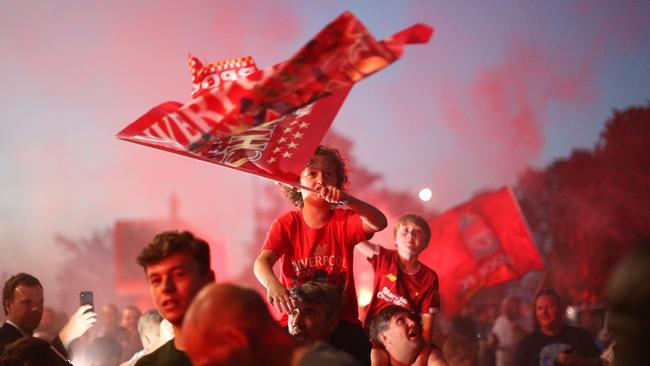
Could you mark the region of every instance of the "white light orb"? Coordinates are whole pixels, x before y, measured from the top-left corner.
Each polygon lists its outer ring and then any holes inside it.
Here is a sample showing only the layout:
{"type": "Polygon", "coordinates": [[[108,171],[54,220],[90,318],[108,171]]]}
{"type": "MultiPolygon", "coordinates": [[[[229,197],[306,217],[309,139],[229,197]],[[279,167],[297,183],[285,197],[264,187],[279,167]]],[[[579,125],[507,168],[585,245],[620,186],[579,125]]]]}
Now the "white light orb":
{"type": "Polygon", "coordinates": [[[423,201],[429,201],[432,197],[432,192],[429,188],[425,188],[419,191],[419,198],[423,201]]]}

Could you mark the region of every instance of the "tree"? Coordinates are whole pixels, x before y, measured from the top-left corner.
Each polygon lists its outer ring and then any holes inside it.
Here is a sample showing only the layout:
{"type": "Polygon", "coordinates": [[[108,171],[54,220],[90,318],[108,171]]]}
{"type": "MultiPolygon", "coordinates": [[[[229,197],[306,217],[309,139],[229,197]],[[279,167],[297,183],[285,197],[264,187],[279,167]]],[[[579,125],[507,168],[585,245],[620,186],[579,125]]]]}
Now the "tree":
{"type": "Polygon", "coordinates": [[[542,170],[528,170],[518,180],[516,192],[535,238],[541,250],[545,255],[552,285],[565,294],[575,298],[602,298],[604,284],[614,264],[638,242],[650,234],[650,157],[645,147],[650,139],[650,105],[643,107],[631,107],[623,111],[615,110],[612,117],[608,120],[594,151],[575,150],[569,158],[557,160],[542,170]]]}
{"type": "Polygon", "coordinates": [[[79,305],[79,292],[85,290],[94,291],[95,305],[115,301],[115,293],[113,245],[113,234],[111,229],[106,230],[97,230],[88,238],[73,239],[59,234],[55,236],[55,244],[63,253],[64,259],[57,272],[56,277],[60,285],[59,289],[60,293],[58,305],[60,309],[76,310],[79,305]]]}

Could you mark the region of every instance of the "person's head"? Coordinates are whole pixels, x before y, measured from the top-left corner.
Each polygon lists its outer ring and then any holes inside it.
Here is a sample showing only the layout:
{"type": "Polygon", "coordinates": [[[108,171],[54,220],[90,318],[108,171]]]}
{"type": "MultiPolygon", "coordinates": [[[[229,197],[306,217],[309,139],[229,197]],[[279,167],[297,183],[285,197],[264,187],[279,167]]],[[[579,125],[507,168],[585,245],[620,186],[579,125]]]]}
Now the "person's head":
{"type": "Polygon", "coordinates": [[[119,320],[119,312],[117,307],[113,304],[109,303],[110,304],[105,304],[101,306],[100,311],[100,315],[99,319],[104,327],[109,328],[113,328],[118,326],[119,320]]]}
{"type": "Polygon", "coordinates": [[[394,223],[393,230],[394,238],[399,255],[408,259],[416,257],[428,246],[431,235],[431,230],[429,225],[423,217],[415,214],[407,214],[402,216],[394,223]]]}
{"type": "Polygon", "coordinates": [[[291,297],[296,300],[297,304],[296,308],[289,314],[288,325],[289,333],[299,339],[311,342],[320,341],[328,341],[331,334],[338,325],[341,305],[341,300],[340,295],[336,288],[331,284],[318,282],[308,282],[294,287],[290,291],[291,297]]]}
{"type": "Polygon", "coordinates": [[[160,334],[160,324],[163,319],[159,312],[155,309],[151,309],[142,314],[139,319],[137,325],[138,332],[144,349],[148,349],[150,347],[155,344],[160,334]]]}
{"type": "Polygon", "coordinates": [[[49,342],[38,338],[29,337],[25,337],[8,345],[0,356],[0,365],[7,366],[67,366],[66,362],[52,350],[49,342]]]}
{"type": "Polygon", "coordinates": [[[608,280],[606,289],[609,312],[607,323],[612,332],[615,343],[615,353],[616,363],[622,365],[630,365],[643,364],[639,361],[647,359],[647,341],[650,337],[650,314],[648,310],[650,306],[650,284],[647,280],[650,276],[650,239],[644,238],[637,243],[637,248],[623,258],[613,270],[608,280]]]}
{"type": "Polygon", "coordinates": [[[197,296],[188,310],[186,318],[182,328],[181,336],[187,353],[194,365],[200,366],[209,365],[254,365],[259,363],[261,357],[268,357],[273,355],[263,353],[269,351],[268,344],[279,344],[291,337],[281,330],[269,313],[265,303],[258,293],[253,290],[230,284],[212,284],[203,288],[197,296]]]}
{"type": "Polygon", "coordinates": [[[155,304],[161,315],[176,327],[180,327],[186,311],[194,297],[203,286],[214,281],[214,274],[210,267],[210,252],[208,244],[203,240],[195,237],[191,232],[166,231],[156,235],[150,244],[144,248],[136,260],[144,269],[149,285],[150,292],[155,304]]]}
{"type": "Polygon", "coordinates": [[[130,332],[136,332],[138,325],[138,321],[141,315],[140,310],[136,307],[132,305],[128,305],[123,308],[121,312],[120,325],[126,329],[130,332]]]}
{"type": "Polygon", "coordinates": [[[3,307],[7,319],[11,321],[22,329],[26,333],[31,334],[38,326],[42,317],[44,302],[44,293],[43,288],[39,280],[33,276],[26,273],[18,273],[7,280],[3,288],[3,307]]]}
{"type": "MultiPolygon", "coordinates": [[[[308,162],[306,167],[301,173],[299,183],[307,187],[316,189],[326,186],[336,186],[334,187],[345,189],[348,183],[347,173],[345,163],[341,157],[337,149],[331,148],[320,144],[308,162]]],[[[311,192],[301,190],[288,186],[282,186],[283,192],[293,206],[300,208],[304,207],[304,201],[308,196],[316,198],[316,195],[312,195],[311,192]]]]}
{"type": "Polygon", "coordinates": [[[561,300],[558,294],[553,289],[547,289],[538,293],[535,298],[534,303],[535,324],[544,332],[553,332],[559,329],[563,323],[564,308],[561,300]]]}
{"type": "Polygon", "coordinates": [[[417,356],[424,345],[420,324],[420,320],[417,315],[400,306],[395,305],[391,305],[382,309],[371,321],[369,328],[369,334],[372,341],[376,344],[383,346],[391,357],[403,363],[410,364],[414,362],[417,356]]]}
{"type": "Polygon", "coordinates": [[[502,314],[506,316],[509,320],[514,320],[520,317],[520,301],[517,297],[508,296],[503,299],[501,304],[501,308],[502,314]]]}
{"type": "Polygon", "coordinates": [[[91,341],[83,350],[83,357],[85,361],[84,364],[90,366],[116,366],[119,364],[122,350],[120,343],[112,337],[108,336],[102,336],[91,341]]]}

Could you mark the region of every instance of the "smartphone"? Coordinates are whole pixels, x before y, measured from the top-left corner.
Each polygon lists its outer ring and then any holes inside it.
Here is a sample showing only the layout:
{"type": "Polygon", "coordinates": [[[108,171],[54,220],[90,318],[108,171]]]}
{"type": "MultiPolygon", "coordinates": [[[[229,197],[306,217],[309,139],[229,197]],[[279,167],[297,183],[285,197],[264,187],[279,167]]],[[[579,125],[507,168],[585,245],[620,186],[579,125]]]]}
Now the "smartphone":
{"type": "MultiPolygon", "coordinates": [[[[91,291],[81,291],[79,296],[80,300],[80,305],[91,305],[94,309],[94,303],[93,292],[91,291]]],[[[90,310],[88,311],[92,311],[94,310],[90,310]]]]}

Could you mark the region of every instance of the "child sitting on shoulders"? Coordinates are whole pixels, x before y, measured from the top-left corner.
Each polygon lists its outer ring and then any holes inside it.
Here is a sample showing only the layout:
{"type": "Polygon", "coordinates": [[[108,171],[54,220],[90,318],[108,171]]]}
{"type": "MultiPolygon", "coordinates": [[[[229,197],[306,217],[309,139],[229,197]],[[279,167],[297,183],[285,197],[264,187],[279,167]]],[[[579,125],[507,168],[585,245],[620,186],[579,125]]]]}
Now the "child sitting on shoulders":
{"type": "MultiPolygon", "coordinates": [[[[431,235],[431,231],[427,222],[423,217],[413,214],[405,214],[394,223],[393,231],[396,250],[390,250],[378,245],[365,241],[357,246],[360,252],[366,257],[373,267],[374,273],[373,297],[369,305],[365,323],[367,327],[375,316],[384,308],[394,304],[403,307],[422,318],[422,335],[427,345],[431,340],[435,316],[440,307],[439,281],[436,272],[421,263],[417,258],[428,245],[431,235]]],[[[430,363],[442,365],[446,365],[441,353],[437,347],[425,347],[415,364],[425,364],[430,363]],[[429,352],[434,353],[430,357],[429,352]]],[[[388,365],[389,359],[385,350],[377,345],[373,345],[371,356],[373,366],[380,365],[388,365]]]]}
{"type": "Polygon", "coordinates": [[[264,244],[254,264],[254,274],[267,291],[267,301],[283,314],[282,324],[286,325],[287,314],[294,310],[295,305],[287,290],[308,281],[318,281],[332,284],[340,291],[342,300],[340,321],[331,338],[331,344],[350,353],[365,364],[369,364],[370,344],[358,318],[358,309],[353,272],[353,250],[355,245],[372,237],[374,233],[385,228],[388,223],[383,213],[373,206],[356,198],[344,191],[347,181],[345,165],[337,150],[320,145],[300,175],[299,182],[302,186],[313,189],[317,192],[284,186],[284,193],[293,205],[301,209],[286,213],[275,220],[269,230],[264,244]],[[280,281],[273,272],[273,265],[283,257],[280,281]],[[335,208],[340,203],[346,204],[347,208],[335,208]]]}

